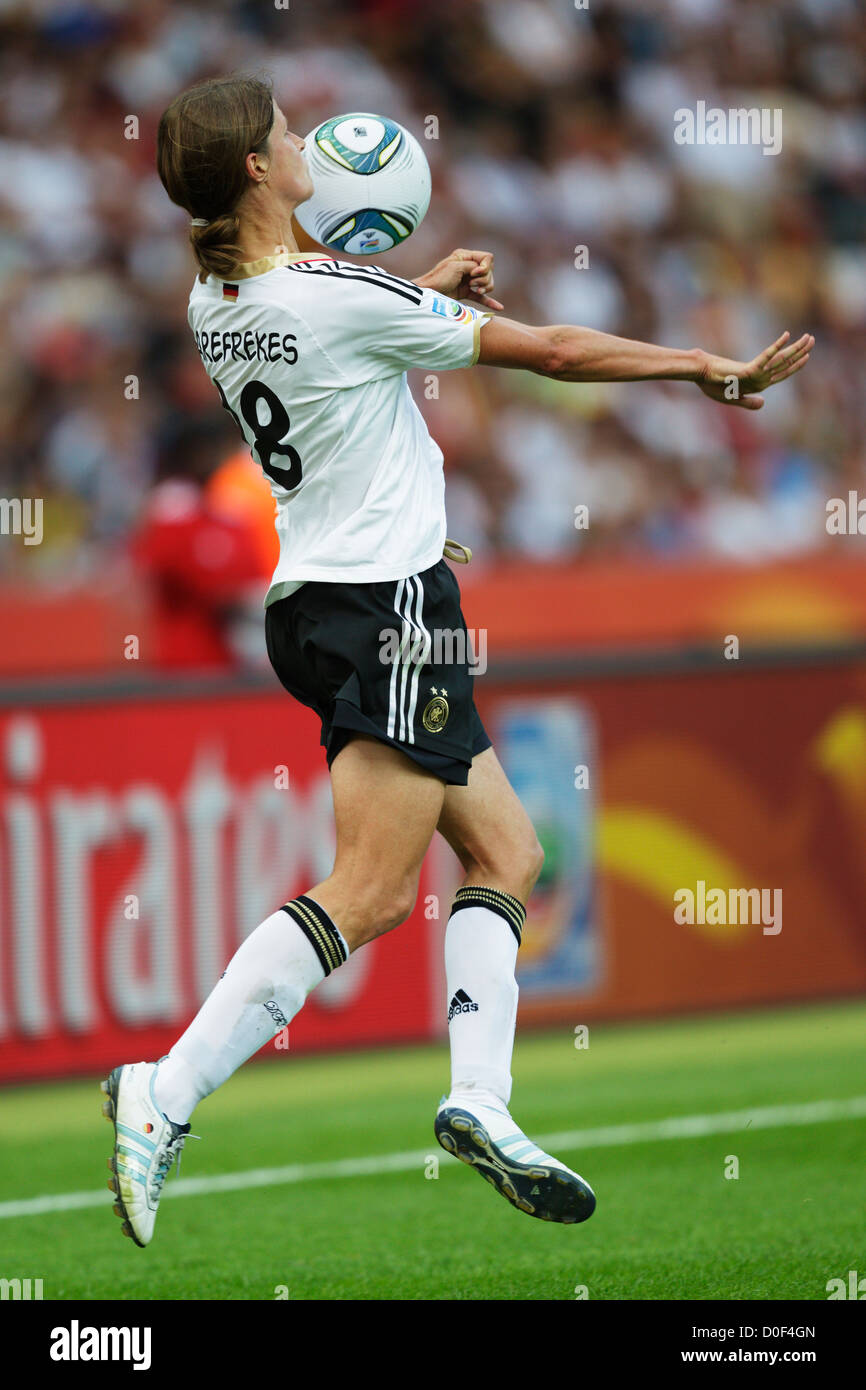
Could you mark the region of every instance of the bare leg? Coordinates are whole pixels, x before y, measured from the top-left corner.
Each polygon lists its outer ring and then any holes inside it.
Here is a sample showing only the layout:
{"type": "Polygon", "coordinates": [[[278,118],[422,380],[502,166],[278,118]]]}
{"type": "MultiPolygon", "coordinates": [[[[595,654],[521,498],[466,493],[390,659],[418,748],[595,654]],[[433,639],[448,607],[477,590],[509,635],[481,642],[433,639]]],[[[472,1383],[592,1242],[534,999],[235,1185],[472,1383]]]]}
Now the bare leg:
{"type": "Polygon", "coordinates": [[[420,869],[439,818],[446,789],[445,784],[393,747],[361,735],[353,739],[336,757],[330,769],[337,835],[335,864],[327,878],[307,891],[307,895],[320,905],[338,926],[351,951],[400,924],[411,912],[416,898],[420,869]]]}
{"type": "Polygon", "coordinates": [[[437,828],[457,855],[466,873],[465,883],[501,889],[525,904],[536,882],[543,863],[543,853],[528,815],[510,784],[493,749],[489,748],[474,758],[467,787],[446,786],[437,828]]]}

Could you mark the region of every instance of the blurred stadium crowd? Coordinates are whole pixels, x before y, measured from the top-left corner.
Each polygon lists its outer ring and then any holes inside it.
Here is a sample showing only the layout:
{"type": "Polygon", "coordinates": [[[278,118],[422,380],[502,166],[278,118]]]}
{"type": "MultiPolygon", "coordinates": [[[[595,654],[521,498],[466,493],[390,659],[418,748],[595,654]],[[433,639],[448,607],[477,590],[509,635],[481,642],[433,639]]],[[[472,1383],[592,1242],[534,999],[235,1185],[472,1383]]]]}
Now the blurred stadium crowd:
{"type": "Polygon", "coordinates": [[[277,97],[298,133],[341,110],[379,110],[403,120],[424,142],[435,175],[431,213],[410,243],[381,261],[403,274],[418,275],[456,245],[491,248],[497,256],[497,292],[509,316],[533,322],[577,322],[627,336],[749,357],[784,328],[815,333],[818,346],[807,372],[769,396],[761,413],[720,409],[683,384],[580,388],[490,369],[440,378],[438,399],[426,399],[423,379],[412,384],[447,460],[449,531],[484,556],[562,557],[586,553],[761,559],[844,543],[825,534],[824,500],[866,485],[866,108],[866,28],[855,0],[592,0],[580,10],[569,0],[291,0],[288,9],[260,1],[0,0],[0,281],[2,494],[45,498],[45,541],[38,549],[1,548],[7,574],[90,576],[126,554],[158,474],[177,472],[203,444],[237,468],[238,439],[201,367],[185,321],[192,271],[184,214],[169,204],[153,168],[155,129],[162,110],[177,91],[206,75],[239,69],[271,72],[277,97]],[[775,158],[752,146],[677,145],[673,113],[700,100],[711,106],[784,108],[783,148],[775,158]],[[589,505],[590,528],[575,529],[574,508],[589,505]],[[578,246],[588,247],[588,268],[574,266],[578,246]]]}

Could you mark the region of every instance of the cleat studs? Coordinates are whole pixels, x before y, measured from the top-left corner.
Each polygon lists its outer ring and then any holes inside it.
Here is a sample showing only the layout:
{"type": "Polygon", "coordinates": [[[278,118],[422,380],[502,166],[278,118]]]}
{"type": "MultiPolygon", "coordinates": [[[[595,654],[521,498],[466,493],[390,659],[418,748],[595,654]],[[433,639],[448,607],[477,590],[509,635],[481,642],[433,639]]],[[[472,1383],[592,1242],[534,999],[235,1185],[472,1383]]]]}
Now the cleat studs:
{"type": "Polygon", "coordinates": [[[102,1103],[101,1111],[104,1117],[109,1120],[114,1120],[114,1106],[112,1101],[109,1099],[102,1103]]]}
{"type": "Polygon", "coordinates": [[[111,1156],[106,1161],[107,1169],[113,1174],[115,1174],[115,1167],[114,1160],[111,1156]]]}
{"type": "Polygon", "coordinates": [[[439,1136],[439,1141],[442,1147],[452,1154],[456,1153],[457,1145],[455,1139],[451,1134],[446,1131],[439,1136]]]}
{"type": "Polygon", "coordinates": [[[452,1121],[452,1125],[454,1129],[461,1133],[468,1133],[471,1127],[471,1122],[463,1117],[455,1117],[452,1121]]]}
{"type": "Polygon", "coordinates": [[[113,1212],[116,1216],[120,1218],[125,1219],[125,1213],[123,1207],[119,1203],[115,1203],[112,1208],[113,1212]]]}
{"type": "Polygon", "coordinates": [[[116,1179],[113,1177],[107,1181],[107,1185],[108,1189],[116,1195],[119,1195],[118,1192],[116,1179]]]}
{"type": "Polygon", "coordinates": [[[100,1084],[100,1089],[102,1093],[106,1095],[110,1095],[110,1086],[108,1080],[103,1080],[100,1084]]]}
{"type": "Polygon", "coordinates": [[[121,1230],[123,1235],[134,1239],[133,1232],[131,1227],[128,1221],[124,1221],[121,1230]]]}

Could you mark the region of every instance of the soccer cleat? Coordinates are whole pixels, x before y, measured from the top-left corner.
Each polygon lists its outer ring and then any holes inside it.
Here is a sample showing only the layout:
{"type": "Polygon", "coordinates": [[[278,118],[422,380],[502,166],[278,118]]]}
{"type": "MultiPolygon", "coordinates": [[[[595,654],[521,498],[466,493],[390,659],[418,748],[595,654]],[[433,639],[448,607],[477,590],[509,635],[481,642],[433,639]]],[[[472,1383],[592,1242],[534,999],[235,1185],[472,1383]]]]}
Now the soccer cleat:
{"type": "Polygon", "coordinates": [[[483,1104],[480,1098],[459,1096],[442,1099],[434,1125],[437,1140],[446,1151],[472,1166],[514,1206],[527,1214],[546,1221],[572,1224],[584,1221],[592,1215],[596,1205],[595,1194],[582,1177],[542,1150],[517,1129],[505,1106],[491,1095],[483,1104]]]}
{"type": "Polygon", "coordinates": [[[180,1162],[180,1154],[190,1129],[189,1125],[180,1126],[167,1119],[154,1103],[152,1087],[157,1065],[142,1062],[116,1067],[100,1087],[106,1098],[102,1106],[102,1114],[115,1124],[115,1154],[107,1161],[111,1176],[107,1185],[117,1198],[112,1210],[122,1221],[122,1232],[141,1247],[147,1246],[152,1237],[156,1214],[164,1182],[176,1157],[180,1162]]]}

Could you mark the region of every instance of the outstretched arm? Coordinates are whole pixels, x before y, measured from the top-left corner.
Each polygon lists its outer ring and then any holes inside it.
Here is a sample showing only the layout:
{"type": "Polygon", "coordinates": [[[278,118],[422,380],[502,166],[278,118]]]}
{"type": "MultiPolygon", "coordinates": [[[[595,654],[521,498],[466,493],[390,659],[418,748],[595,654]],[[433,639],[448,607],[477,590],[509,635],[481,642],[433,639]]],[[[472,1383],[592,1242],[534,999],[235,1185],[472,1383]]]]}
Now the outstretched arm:
{"type": "Polygon", "coordinates": [[[700,349],[672,349],[608,335],[588,328],[564,325],[532,327],[498,317],[482,326],[479,364],[527,369],[559,380],[577,382],[603,382],[651,380],[681,380],[695,382],[712,400],[753,410],[762,408],[763,400],[757,393],[791,376],[806,364],[815,339],[807,334],[787,347],[787,331],[749,363],[715,356],[700,349]]]}
{"type": "MultiPolygon", "coordinates": [[[[587,328],[565,325],[534,327],[498,317],[483,324],[478,363],[528,370],[557,379],[575,382],[606,382],[652,380],[681,380],[694,382],[711,400],[758,411],[765,404],[759,392],[789,377],[806,365],[815,340],[809,333],[790,344],[787,331],[748,363],[713,355],[701,349],[672,349],[610,335],[587,328]]],[[[492,252],[460,248],[415,282],[457,299],[469,299],[488,308],[499,310],[503,306],[491,296],[494,285],[492,252]]]]}

